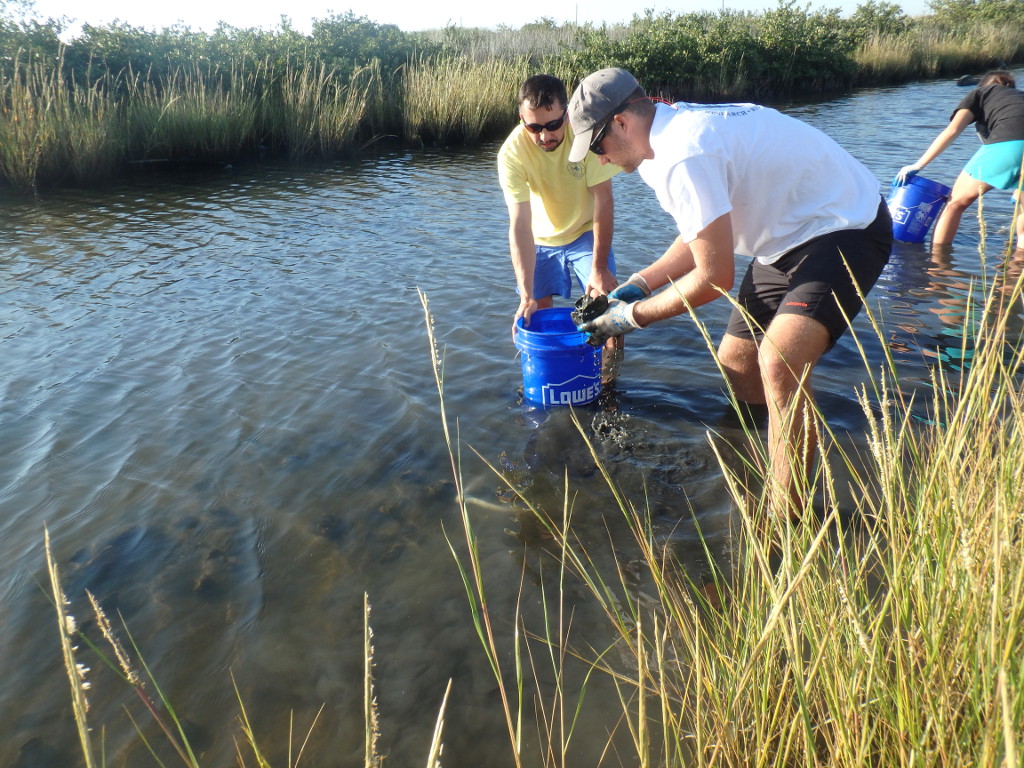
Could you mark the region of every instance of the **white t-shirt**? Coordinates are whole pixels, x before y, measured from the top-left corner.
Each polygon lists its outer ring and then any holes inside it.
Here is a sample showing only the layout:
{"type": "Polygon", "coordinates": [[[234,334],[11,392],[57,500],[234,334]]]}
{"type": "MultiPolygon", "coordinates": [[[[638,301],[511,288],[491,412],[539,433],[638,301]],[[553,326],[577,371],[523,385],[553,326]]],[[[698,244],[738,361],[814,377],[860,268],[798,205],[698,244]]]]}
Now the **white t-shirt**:
{"type": "Polygon", "coordinates": [[[645,182],[654,190],[663,208],[674,217],[680,234],[687,243],[722,214],[731,213],[735,253],[769,264],[796,246],[829,232],[867,227],[876,217],[881,199],[878,178],[832,139],[814,127],[767,107],[751,104],[706,104],[679,103],[674,105],[658,104],[650,136],[655,157],[641,163],[638,170],[645,182]]]}

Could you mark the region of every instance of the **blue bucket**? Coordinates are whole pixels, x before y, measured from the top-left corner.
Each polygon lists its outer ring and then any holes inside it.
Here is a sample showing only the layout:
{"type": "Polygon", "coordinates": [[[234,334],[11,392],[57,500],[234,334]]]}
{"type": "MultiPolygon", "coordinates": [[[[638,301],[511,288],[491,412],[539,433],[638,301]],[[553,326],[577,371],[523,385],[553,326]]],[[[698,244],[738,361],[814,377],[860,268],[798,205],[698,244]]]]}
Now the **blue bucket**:
{"type": "Polygon", "coordinates": [[[515,345],[520,350],[523,375],[523,395],[525,400],[541,406],[584,405],[596,399],[601,389],[602,350],[587,343],[587,336],[576,328],[570,316],[573,309],[566,307],[539,309],[533,313],[529,327],[523,327],[523,317],[516,321],[515,345]]]}
{"type": "Polygon", "coordinates": [[[943,208],[952,190],[948,187],[915,174],[901,186],[893,186],[886,201],[892,218],[894,239],[910,243],[919,243],[924,241],[930,227],[943,208]]]}

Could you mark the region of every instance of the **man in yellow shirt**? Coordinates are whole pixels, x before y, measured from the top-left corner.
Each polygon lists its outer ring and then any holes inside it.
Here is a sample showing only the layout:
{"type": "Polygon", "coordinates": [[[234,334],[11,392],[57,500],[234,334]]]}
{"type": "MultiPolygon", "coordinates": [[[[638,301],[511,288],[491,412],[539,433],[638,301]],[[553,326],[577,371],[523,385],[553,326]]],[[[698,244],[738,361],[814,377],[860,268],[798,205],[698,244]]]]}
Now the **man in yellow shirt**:
{"type": "Polygon", "coordinates": [[[613,227],[613,203],[611,179],[620,169],[589,160],[573,163],[567,159],[573,136],[567,117],[568,99],[564,83],[558,77],[542,74],[529,77],[521,87],[518,100],[521,122],[505,141],[498,154],[498,176],[510,217],[509,234],[510,253],[521,300],[513,322],[522,316],[526,325],[535,309],[552,307],[554,294],[572,299],[574,275],[586,295],[606,294],[616,287],[614,256],[611,247],[613,227]]]}

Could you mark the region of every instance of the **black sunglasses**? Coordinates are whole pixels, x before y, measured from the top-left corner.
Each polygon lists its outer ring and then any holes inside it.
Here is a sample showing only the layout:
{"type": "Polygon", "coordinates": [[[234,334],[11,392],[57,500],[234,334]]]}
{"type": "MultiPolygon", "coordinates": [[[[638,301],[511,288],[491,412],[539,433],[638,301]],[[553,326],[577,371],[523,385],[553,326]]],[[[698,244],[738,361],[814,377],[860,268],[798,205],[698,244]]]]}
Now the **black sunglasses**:
{"type": "Polygon", "coordinates": [[[612,121],[610,118],[592,140],[589,147],[589,151],[599,156],[604,155],[604,150],[601,146],[601,143],[605,137],[608,128],[612,121]]]}
{"type": "Polygon", "coordinates": [[[601,143],[605,137],[608,128],[613,121],[614,117],[623,112],[633,103],[649,98],[645,96],[640,98],[630,100],[625,102],[618,108],[612,112],[607,121],[591,142],[588,150],[599,156],[606,154],[601,146],[601,143]]]}
{"type": "MultiPolygon", "coordinates": [[[[567,115],[567,108],[562,116],[556,119],[543,124],[537,123],[530,123],[522,122],[525,128],[532,133],[537,134],[541,133],[542,131],[553,132],[562,127],[567,115]]],[[[522,116],[519,117],[522,121],[522,116]]]]}

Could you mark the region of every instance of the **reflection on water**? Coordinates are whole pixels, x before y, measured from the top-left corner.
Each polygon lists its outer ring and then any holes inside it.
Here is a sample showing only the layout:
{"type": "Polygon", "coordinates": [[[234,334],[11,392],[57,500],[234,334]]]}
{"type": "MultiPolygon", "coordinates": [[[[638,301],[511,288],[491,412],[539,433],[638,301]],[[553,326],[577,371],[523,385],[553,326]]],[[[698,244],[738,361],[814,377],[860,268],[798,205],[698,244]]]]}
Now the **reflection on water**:
{"type": "MultiPolygon", "coordinates": [[[[602,567],[636,564],[631,536],[593,456],[597,455],[626,499],[651,509],[652,530],[702,582],[710,567],[696,532],[699,526],[716,558],[728,552],[731,509],[708,439],[708,428],[727,431],[721,377],[691,319],[683,318],[631,335],[617,390],[577,413],[533,411],[516,396],[521,374],[507,330],[516,305],[492,145],[471,151],[386,154],[327,167],[261,166],[190,176],[134,179],[108,190],[58,192],[38,201],[0,200],[0,335],[4,363],[0,368],[0,642],[5,672],[0,701],[0,765],[76,765],[77,748],[51,615],[43,590],[42,529],[50,528],[74,612],[92,640],[98,638],[81,599],[85,587],[124,618],[209,766],[233,762],[234,675],[263,747],[274,763],[284,763],[290,713],[302,734],[325,703],[303,765],[358,765],[362,759],[362,599],[372,601],[383,746],[397,766],[422,762],[445,685],[453,678],[444,763],[449,766],[510,765],[494,681],[480,651],[450,546],[463,547],[417,287],[426,293],[444,363],[445,402],[461,439],[466,492],[503,652],[510,653],[516,606],[533,622],[557,581],[545,529],[496,475],[502,471],[534,506],[560,524],[568,503],[573,531],[602,567]]],[[[926,387],[933,365],[952,371],[969,364],[981,299],[978,277],[993,276],[1012,287],[1022,265],[1001,255],[1013,207],[995,194],[986,203],[988,257],[979,259],[980,225],[966,216],[955,249],[936,255],[921,246],[900,245],[869,301],[884,330],[880,342],[862,315],[853,329],[876,370],[889,350],[900,367],[903,387],[926,387]]],[[[961,92],[949,82],[870,91],[789,110],[826,130],[866,162],[883,183],[932,139],[961,92]]],[[[616,179],[616,251],[624,272],[646,265],[672,241],[671,222],[636,175],[616,179]]],[[[851,334],[820,365],[815,384],[829,424],[857,439],[864,422],[851,388],[867,375],[851,334]]],[[[120,709],[132,699],[101,664],[93,662],[92,722],[108,725],[106,751],[112,765],[148,764],[120,709]]],[[[581,764],[597,764],[615,695],[593,695],[570,754],[581,764]]],[[[570,586],[575,633],[601,647],[604,617],[581,590],[570,586]]],[[[973,149],[965,138],[928,168],[935,179],[949,182],[973,149]]],[[[730,307],[719,301],[697,313],[717,341],[730,307]]],[[[634,596],[643,593],[643,574],[637,568],[634,596]]]]}
{"type": "Polygon", "coordinates": [[[975,266],[973,273],[959,267],[951,249],[927,250],[923,247],[899,244],[889,265],[903,290],[900,299],[890,302],[886,320],[888,346],[901,370],[909,372],[905,382],[926,386],[933,369],[939,369],[952,390],[960,376],[970,367],[986,313],[1005,318],[1008,342],[1006,354],[1011,356],[1023,330],[1021,307],[1006,306],[1021,275],[1024,259],[1021,251],[1013,251],[975,266]]]}

